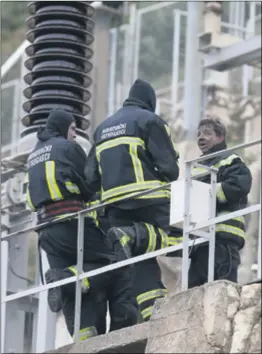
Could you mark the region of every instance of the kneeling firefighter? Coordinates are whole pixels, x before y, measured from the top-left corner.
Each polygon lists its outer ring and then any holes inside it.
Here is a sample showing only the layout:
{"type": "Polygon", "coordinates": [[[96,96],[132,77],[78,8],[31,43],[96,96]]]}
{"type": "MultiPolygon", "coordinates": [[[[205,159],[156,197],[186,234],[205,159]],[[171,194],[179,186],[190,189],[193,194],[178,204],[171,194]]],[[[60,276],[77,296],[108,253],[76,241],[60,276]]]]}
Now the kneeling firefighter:
{"type": "MultiPolygon", "coordinates": [[[[27,202],[33,211],[37,212],[38,223],[49,222],[49,224],[38,231],[40,247],[46,252],[50,267],[46,275],[47,282],[56,281],[76,272],[72,266],[77,263],[77,217],[65,221],[51,222],[69,214],[81,211],[93,193],[87,188],[84,171],[86,167],[87,159],[85,154],[80,145],[73,141],[76,136],[76,124],[72,115],[65,111],[57,109],[51,112],[47,120],[46,127],[37,134],[38,141],[33,151],[29,156],[27,164],[28,168],[27,202]]],[[[90,270],[109,264],[116,261],[110,240],[95,224],[92,218],[86,217],[84,224],[84,246],[83,255],[85,267],[90,270]]],[[[104,297],[100,284],[96,290],[96,282],[86,284],[87,280],[83,281],[83,295],[81,322],[80,326],[83,336],[83,340],[87,336],[104,333],[102,327],[97,328],[97,323],[103,322],[102,316],[92,304],[97,303],[104,297]]],[[[132,283],[132,273],[129,268],[122,272],[123,287],[127,290],[116,296],[119,311],[115,311],[113,315],[117,323],[116,328],[136,323],[137,309],[136,301],[129,295],[132,283]]],[[[70,291],[63,291],[61,287],[49,290],[49,305],[52,311],[60,311],[62,302],[68,329],[72,336],[74,331],[73,317],[75,302],[74,296],[70,296],[70,291]]],[[[111,291],[107,286],[106,291],[111,291]]],[[[117,284],[120,288],[122,284],[117,284]]]]}
{"type": "MultiPolygon", "coordinates": [[[[161,271],[157,261],[155,258],[134,264],[134,268],[133,295],[136,297],[140,312],[140,317],[139,322],[148,321],[152,314],[154,304],[156,300],[163,297],[167,295],[167,291],[164,285],[161,280],[161,271]]],[[[99,226],[103,231],[107,233],[110,228],[110,224],[104,208],[102,209],[96,210],[87,214],[93,218],[97,226],[99,226]]],[[[95,205],[101,204],[101,193],[96,193],[96,194],[91,202],[87,204],[87,207],[97,206],[95,205]]],[[[110,308],[110,302],[109,304],[109,310],[110,308]]]]}
{"type": "MultiPolygon", "coordinates": [[[[93,190],[101,190],[101,202],[112,202],[105,210],[111,228],[108,234],[115,239],[114,246],[118,261],[134,256],[154,251],[180,242],[176,235],[182,236],[178,230],[169,231],[170,195],[170,191],[165,189],[137,198],[130,198],[135,193],[162,186],[169,182],[174,181],[179,177],[178,153],[172,140],[169,127],[162,119],[155,114],[156,102],[156,94],[150,83],[137,79],[130,90],[129,96],[124,103],[122,108],[104,121],[96,130],[94,136],[95,143],[88,156],[88,162],[87,181],[93,190]],[[128,201],[118,201],[124,197],[129,197],[128,201]]],[[[161,280],[161,270],[155,258],[136,264],[136,274],[134,288],[145,321],[149,319],[152,311],[152,306],[156,298],[166,295],[166,290],[161,280]]]]}

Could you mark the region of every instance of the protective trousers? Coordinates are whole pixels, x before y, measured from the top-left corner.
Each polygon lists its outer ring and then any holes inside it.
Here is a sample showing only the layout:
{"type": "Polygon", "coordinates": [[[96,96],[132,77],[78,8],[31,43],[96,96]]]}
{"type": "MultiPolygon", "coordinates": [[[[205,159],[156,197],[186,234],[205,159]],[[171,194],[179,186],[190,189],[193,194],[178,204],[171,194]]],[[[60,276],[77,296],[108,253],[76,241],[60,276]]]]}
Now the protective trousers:
{"type": "MultiPolygon", "coordinates": [[[[111,226],[118,227],[126,232],[127,237],[134,237],[136,240],[136,246],[133,255],[143,254],[147,252],[153,251],[161,247],[165,247],[172,241],[167,239],[166,234],[163,229],[169,224],[169,205],[154,205],[130,210],[126,210],[115,207],[109,207],[107,210],[107,215],[110,225],[111,226]]],[[[167,293],[167,291],[161,280],[161,271],[156,258],[154,258],[135,264],[135,273],[134,292],[138,302],[143,320],[146,321],[150,319],[155,301],[156,299],[164,297],[167,293]]]]}
{"type": "MultiPolygon", "coordinates": [[[[238,279],[238,267],[240,263],[240,257],[238,248],[235,244],[225,243],[216,242],[215,251],[215,261],[214,276],[214,280],[218,280],[225,279],[237,283],[238,279]]],[[[199,247],[193,248],[190,258],[191,258],[191,263],[190,265],[188,278],[189,284],[189,288],[200,286],[208,282],[208,265],[209,249],[208,245],[199,245],[199,247]]]]}
{"type": "MultiPolygon", "coordinates": [[[[110,323],[110,331],[116,330],[137,324],[138,308],[137,302],[132,290],[133,278],[133,267],[130,266],[92,277],[84,279],[88,291],[82,294],[81,321],[81,339],[86,339],[97,334],[102,334],[106,333],[106,325],[107,301],[109,305],[110,323]]],[[[75,284],[71,283],[61,287],[62,291],[62,307],[66,320],[68,330],[73,337],[74,330],[75,296],[75,284]]],[[[70,266],[60,271],[60,280],[77,274],[76,266],[70,266]]],[[[98,264],[84,264],[83,271],[85,272],[99,268],[98,264]]]]}
{"type": "Polygon", "coordinates": [[[118,232],[121,239],[122,246],[128,245],[131,250],[130,256],[135,256],[150,252],[173,245],[176,245],[182,242],[182,231],[176,228],[169,228],[169,222],[170,204],[166,203],[167,204],[151,205],[144,207],[138,208],[134,210],[126,210],[115,207],[108,207],[107,212],[109,223],[117,228],[115,231],[118,232]]]}
{"type": "MultiPolygon", "coordinates": [[[[103,334],[106,330],[106,323],[107,301],[109,302],[109,308],[111,320],[110,330],[114,330],[133,325],[137,323],[138,305],[132,291],[133,277],[133,267],[128,267],[110,272],[86,279],[88,291],[82,295],[82,300],[80,334],[82,340],[86,339],[97,334],[103,334]]],[[[63,222],[44,229],[40,232],[41,246],[47,254],[50,267],[53,270],[59,270],[59,276],[55,280],[69,277],[76,273],[76,269],[72,265],[76,264],[76,248],[77,232],[76,223],[69,222],[65,223],[63,222]]],[[[98,268],[106,265],[112,262],[112,247],[108,247],[109,243],[105,242],[105,236],[102,231],[98,228],[86,217],[84,235],[84,270],[86,271],[98,268]],[[97,259],[94,261],[96,255],[97,259]]],[[[62,308],[70,334],[73,335],[74,331],[75,289],[75,282],[61,287],[62,308]]]]}

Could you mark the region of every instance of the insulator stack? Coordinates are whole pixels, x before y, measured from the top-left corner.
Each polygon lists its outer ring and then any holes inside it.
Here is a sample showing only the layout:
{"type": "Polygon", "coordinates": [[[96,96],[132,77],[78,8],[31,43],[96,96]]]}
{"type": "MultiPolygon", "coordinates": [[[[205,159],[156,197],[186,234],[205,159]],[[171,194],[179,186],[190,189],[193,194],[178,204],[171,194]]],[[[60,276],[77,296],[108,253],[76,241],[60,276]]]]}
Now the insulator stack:
{"type": "Polygon", "coordinates": [[[24,80],[28,86],[23,92],[27,101],[22,105],[27,115],[22,118],[22,124],[27,128],[21,133],[21,138],[33,133],[46,124],[46,120],[51,110],[55,108],[62,108],[73,114],[76,120],[77,132],[82,138],[89,139],[85,131],[89,125],[89,121],[86,117],[90,112],[90,106],[88,102],[92,96],[89,90],[92,80],[90,74],[93,66],[90,60],[93,54],[92,48],[94,23],[91,19],[95,10],[88,2],[74,1],[36,1],[28,4],[30,16],[26,21],[29,28],[26,37],[30,44],[25,51],[29,58],[24,63],[29,72],[25,75],[24,80]]]}

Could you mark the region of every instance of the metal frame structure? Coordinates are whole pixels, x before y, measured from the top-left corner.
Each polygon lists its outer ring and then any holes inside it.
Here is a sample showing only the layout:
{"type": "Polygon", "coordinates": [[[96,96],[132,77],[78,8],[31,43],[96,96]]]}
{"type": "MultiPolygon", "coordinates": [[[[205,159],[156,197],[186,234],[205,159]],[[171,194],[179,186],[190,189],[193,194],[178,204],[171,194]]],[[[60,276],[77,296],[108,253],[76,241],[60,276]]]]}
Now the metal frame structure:
{"type": "MultiPolygon", "coordinates": [[[[71,283],[76,282],[75,326],[75,341],[78,342],[80,338],[81,279],[94,276],[104,273],[132,264],[172,252],[183,249],[182,272],[182,290],[187,290],[188,287],[189,247],[195,244],[199,244],[205,242],[209,242],[208,282],[214,280],[214,263],[215,241],[215,225],[216,223],[228,220],[234,217],[245,215],[255,211],[260,211],[260,217],[259,219],[261,224],[261,204],[253,205],[238,211],[217,217],[215,217],[216,195],[216,170],[210,168],[203,165],[200,167],[206,169],[207,173],[211,173],[210,213],[210,219],[193,226],[190,221],[190,187],[192,182],[192,178],[196,178],[197,176],[191,177],[191,173],[192,167],[197,166],[203,161],[213,157],[221,155],[224,151],[220,151],[215,153],[197,158],[192,160],[186,161],[186,185],[184,199],[185,203],[183,233],[183,241],[182,245],[172,246],[129,259],[97,269],[88,272],[82,273],[83,265],[83,248],[84,226],[84,219],[85,215],[92,211],[102,208],[111,204],[106,203],[72,214],[52,223],[64,221],[76,216],[78,217],[78,240],[77,263],[78,275],[60,281],[31,288],[9,295],[3,297],[1,303],[2,305],[14,300],[37,293],[43,292],[55,287],[71,283]],[[209,232],[197,232],[198,236],[203,236],[194,242],[189,239],[189,235],[200,229],[206,228],[209,227],[209,232]]],[[[31,227],[24,230],[1,236],[1,244],[11,238],[34,230],[38,230],[50,223],[47,222],[36,227],[31,227]]],[[[141,193],[135,193],[127,198],[121,198],[124,200],[152,193],[154,191],[170,187],[171,183],[154,189],[150,189],[141,193]]],[[[250,147],[261,143],[261,139],[251,142],[227,149],[228,152],[233,152],[240,149],[250,147]]],[[[261,227],[260,229],[259,239],[261,239],[261,227]]],[[[257,272],[261,275],[261,269],[257,272]]],[[[261,268],[261,261],[259,267],[261,268]]]]}
{"type": "MultiPolygon", "coordinates": [[[[2,277],[2,299],[1,308],[2,312],[1,325],[1,334],[3,338],[12,324],[19,328],[19,334],[16,342],[22,343],[20,332],[23,332],[22,321],[15,322],[15,320],[8,317],[9,306],[12,300],[20,299],[25,300],[34,299],[34,311],[37,312],[37,300],[38,302],[38,316],[34,322],[33,339],[36,352],[42,352],[51,349],[53,344],[54,326],[55,321],[53,315],[46,306],[46,298],[47,290],[53,287],[78,280],[77,284],[86,276],[94,276],[103,272],[109,271],[125,265],[137,262],[181,249],[181,245],[157,251],[153,253],[140,256],[114,265],[110,268],[104,267],[94,271],[83,274],[81,276],[68,278],[66,282],[59,282],[38,287],[13,294],[7,293],[7,281],[10,281],[10,277],[6,276],[2,277]],[[39,297],[31,297],[35,292],[40,292],[39,297]],[[9,323],[6,329],[5,313],[9,323]],[[42,337],[45,332],[45,339],[42,337]]],[[[130,21],[126,28],[129,47],[128,63],[126,60],[123,69],[128,75],[129,83],[136,78],[138,71],[140,40],[141,14],[167,6],[170,6],[171,2],[161,2],[161,4],[155,4],[142,9],[137,10],[135,3],[131,5],[130,17],[130,21]]],[[[19,228],[23,227],[23,222],[32,225],[33,221],[30,218],[30,214],[28,211],[19,221],[10,218],[6,214],[2,220],[6,218],[9,229],[2,232],[1,247],[1,257],[2,271],[8,268],[8,258],[16,257],[17,265],[23,258],[24,246],[18,236],[35,228],[28,228],[25,230],[16,232],[19,228]],[[12,241],[13,238],[17,240],[17,245],[21,248],[19,253],[12,254],[13,250],[9,253],[8,240],[12,241]],[[17,225],[18,221],[22,225],[17,225]]],[[[208,241],[205,239],[209,236],[209,243],[212,255],[212,234],[213,230],[211,222],[221,222],[231,217],[255,211],[260,209],[260,217],[259,244],[261,245],[261,201],[260,204],[246,208],[236,214],[230,214],[225,217],[214,218],[200,225],[190,225],[189,213],[185,214],[185,224],[187,223],[188,229],[184,228],[184,255],[188,252],[188,245],[192,245],[192,241],[189,239],[188,234],[194,232],[205,237],[196,240],[194,244],[197,244],[208,241]],[[198,231],[196,231],[196,226],[200,227],[209,227],[209,234],[198,231]]],[[[228,28],[232,31],[238,33],[244,28],[243,11],[243,7],[239,2],[233,3],[230,3],[230,15],[229,24],[222,23],[222,27],[228,28]]],[[[25,40],[21,45],[1,68],[1,78],[3,78],[6,74],[24,54],[24,49],[29,44],[25,40]]],[[[188,259],[184,256],[183,269],[183,289],[186,289],[187,279],[188,259]]],[[[193,164],[202,161],[198,160],[190,161],[186,162],[187,184],[189,186],[191,182],[189,171],[193,164]]],[[[261,246],[258,251],[258,262],[257,271],[258,277],[261,277],[261,246]]],[[[123,85],[119,84],[115,93],[120,92],[114,96],[119,99],[123,85]]],[[[208,171],[212,174],[213,187],[215,184],[215,171],[208,171]]],[[[185,96],[185,105],[189,104],[191,97],[185,96]]],[[[212,256],[209,260],[210,270],[212,267],[212,256]]],[[[212,280],[212,270],[209,272],[209,280],[212,280]]],[[[98,209],[100,206],[89,209],[89,211],[98,209]]],[[[2,353],[4,350],[4,341],[2,341],[2,353]]],[[[96,2],[95,5],[100,6],[102,2],[96,2]]],[[[190,31],[194,31],[192,27],[189,23],[190,31]]],[[[206,59],[212,55],[207,53],[206,59]]],[[[255,16],[253,9],[251,16],[255,16]]],[[[76,325],[80,319],[76,318],[76,325]]],[[[192,85],[189,80],[187,85],[192,85]]],[[[79,218],[84,218],[83,213],[79,218]]],[[[210,203],[215,201],[211,198],[210,203]]],[[[20,281],[18,286],[22,287],[20,281]]],[[[23,58],[21,62],[23,68],[23,58]]],[[[77,306],[81,306],[78,301],[77,306]]],[[[5,210],[9,207],[4,206],[5,210]]],[[[11,283],[14,284],[14,278],[11,283]]],[[[79,287],[77,293],[79,296],[79,287]]],[[[197,37],[193,40],[197,41],[197,37]]],[[[81,244],[81,237],[79,241],[81,244]]]]}

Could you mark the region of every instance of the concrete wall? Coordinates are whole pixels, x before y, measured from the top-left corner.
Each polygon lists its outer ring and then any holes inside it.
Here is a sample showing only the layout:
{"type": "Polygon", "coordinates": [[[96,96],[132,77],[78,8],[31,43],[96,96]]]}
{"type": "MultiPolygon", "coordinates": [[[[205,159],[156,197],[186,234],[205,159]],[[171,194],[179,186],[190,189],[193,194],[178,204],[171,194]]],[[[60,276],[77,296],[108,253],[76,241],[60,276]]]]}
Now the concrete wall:
{"type": "Polygon", "coordinates": [[[72,344],[48,353],[261,353],[261,284],[255,284],[242,286],[225,281],[217,281],[198,288],[170,295],[156,303],[152,317],[150,322],[138,325],[101,336],[92,338],[79,344],[72,344]]]}

